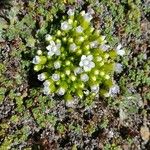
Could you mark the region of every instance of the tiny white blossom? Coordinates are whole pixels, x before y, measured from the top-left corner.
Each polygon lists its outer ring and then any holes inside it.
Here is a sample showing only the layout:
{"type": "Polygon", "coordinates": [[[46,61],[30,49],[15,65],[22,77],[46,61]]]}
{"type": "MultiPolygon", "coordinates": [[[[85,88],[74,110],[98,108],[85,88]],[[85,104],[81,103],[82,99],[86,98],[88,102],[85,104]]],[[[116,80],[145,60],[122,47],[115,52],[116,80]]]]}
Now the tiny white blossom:
{"type": "Polygon", "coordinates": [[[48,51],[48,55],[50,56],[54,56],[52,55],[57,54],[58,50],[59,51],[55,45],[52,49],[51,47],[51,50],[48,51]]]}
{"type": "Polygon", "coordinates": [[[39,64],[41,60],[39,56],[35,56],[33,59],[32,63],[35,64],[39,64]]]}
{"type": "Polygon", "coordinates": [[[90,47],[92,48],[96,48],[98,45],[98,41],[94,41],[90,43],[90,47]]]}
{"type": "Polygon", "coordinates": [[[58,91],[59,96],[60,95],[64,95],[65,93],[65,89],[61,87],[58,91]]]}
{"type": "Polygon", "coordinates": [[[83,72],[82,68],[78,67],[76,69],[75,67],[74,73],[75,75],[79,74],[83,72]]]}
{"type": "Polygon", "coordinates": [[[84,91],[84,93],[85,95],[89,95],[91,93],[89,92],[91,91],[88,90],[84,91]]]}
{"type": "Polygon", "coordinates": [[[44,87],[48,87],[50,85],[50,81],[48,80],[47,80],[43,83],[44,87]]]}
{"type": "Polygon", "coordinates": [[[83,16],[86,21],[90,22],[92,19],[93,18],[91,14],[89,13],[85,13],[84,16],[83,16]]]}
{"type": "Polygon", "coordinates": [[[56,56],[60,55],[60,49],[59,51],[61,44],[59,43],[56,45],[54,41],[53,41],[51,42],[50,43],[46,48],[48,50],[48,54],[49,56],[58,55],[56,56]]]}
{"type": "Polygon", "coordinates": [[[111,47],[109,45],[104,44],[100,46],[100,49],[104,50],[102,51],[106,51],[111,47]]]}
{"type": "Polygon", "coordinates": [[[71,25],[66,21],[65,21],[61,23],[61,29],[63,30],[67,30],[71,29],[71,25]]]}
{"type": "Polygon", "coordinates": [[[118,85],[115,85],[111,87],[109,91],[109,96],[113,97],[114,96],[120,92],[120,89],[118,85]]]}
{"type": "Polygon", "coordinates": [[[114,133],[111,129],[108,133],[108,137],[111,138],[113,138],[114,134],[114,133]]]}
{"type": "Polygon", "coordinates": [[[42,55],[42,51],[41,50],[37,50],[37,54],[40,55],[42,55]]]}
{"type": "Polygon", "coordinates": [[[81,60],[79,64],[80,67],[84,67],[82,68],[86,71],[89,71],[93,68],[95,67],[95,63],[91,60],[93,60],[93,56],[91,55],[87,55],[89,56],[82,55],[81,60]]]}
{"type": "Polygon", "coordinates": [[[55,42],[54,41],[50,41],[49,45],[45,48],[49,51],[51,51],[54,46],[55,46],[55,42]]]}
{"type": "Polygon", "coordinates": [[[75,10],[70,8],[67,12],[67,13],[69,16],[73,16],[75,12],[75,10]]]}
{"type": "Polygon", "coordinates": [[[87,82],[89,80],[89,76],[86,74],[82,74],[81,77],[81,81],[87,82]]]}
{"type": "Polygon", "coordinates": [[[106,36],[101,36],[102,41],[104,41],[106,38],[106,36]]]}
{"type": "Polygon", "coordinates": [[[95,93],[98,93],[99,91],[99,85],[94,85],[91,87],[91,91],[95,93]]]}
{"type": "Polygon", "coordinates": [[[75,43],[71,43],[73,44],[70,44],[69,48],[73,53],[77,48],[77,47],[75,43]]]}
{"type": "Polygon", "coordinates": [[[38,80],[40,81],[44,81],[46,79],[46,75],[43,73],[42,73],[38,75],[38,80]]]}
{"type": "Polygon", "coordinates": [[[49,87],[45,87],[43,88],[43,92],[45,95],[49,95],[51,92],[50,93],[50,88],[49,87]]]}
{"type": "Polygon", "coordinates": [[[122,66],[122,64],[118,63],[116,63],[115,66],[115,70],[117,73],[121,73],[123,69],[122,66]]]}
{"type": "Polygon", "coordinates": [[[76,29],[76,30],[78,33],[82,33],[83,32],[83,28],[80,26],[79,25],[76,29]]]}
{"type": "Polygon", "coordinates": [[[55,73],[52,75],[53,82],[54,81],[58,81],[60,79],[60,75],[55,73]]]}
{"type": "Polygon", "coordinates": [[[45,36],[45,40],[47,41],[51,41],[52,40],[52,36],[48,34],[45,36]]]}
{"type": "Polygon", "coordinates": [[[125,55],[125,51],[126,50],[122,49],[122,45],[120,44],[119,44],[116,49],[117,54],[121,56],[125,55]]]}
{"type": "Polygon", "coordinates": [[[59,61],[55,61],[57,62],[54,62],[54,67],[55,69],[59,69],[61,66],[61,65],[59,61]]]}

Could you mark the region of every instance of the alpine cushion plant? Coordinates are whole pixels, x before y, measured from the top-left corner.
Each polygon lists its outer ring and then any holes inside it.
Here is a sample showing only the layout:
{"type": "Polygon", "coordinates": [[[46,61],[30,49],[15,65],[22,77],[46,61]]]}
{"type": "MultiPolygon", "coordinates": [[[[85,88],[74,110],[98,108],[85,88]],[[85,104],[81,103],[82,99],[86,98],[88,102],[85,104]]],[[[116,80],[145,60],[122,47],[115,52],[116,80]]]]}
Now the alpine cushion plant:
{"type": "Polygon", "coordinates": [[[47,34],[45,38],[46,45],[43,51],[39,50],[37,51],[37,55],[34,57],[33,62],[35,65],[33,70],[42,72],[38,75],[38,79],[43,82],[44,87],[43,91],[45,95],[56,94],[63,96],[66,101],[70,101],[73,100],[73,96],[78,96],[81,100],[88,92],[94,96],[98,94],[102,96],[108,95],[109,91],[113,84],[113,76],[115,68],[115,61],[117,54],[122,55],[125,53],[121,48],[121,45],[115,50],[110,47],[105,39],[105,36],[100,35],[100,30],[94,29],[91,23],[92,17],[90,13],[86,13],[83,11],[79,14],[75,14],[74,9],[69,9],[67,13],[68,17],[64,17],[59,30],[56,30],[53,35],[47,34]]]}

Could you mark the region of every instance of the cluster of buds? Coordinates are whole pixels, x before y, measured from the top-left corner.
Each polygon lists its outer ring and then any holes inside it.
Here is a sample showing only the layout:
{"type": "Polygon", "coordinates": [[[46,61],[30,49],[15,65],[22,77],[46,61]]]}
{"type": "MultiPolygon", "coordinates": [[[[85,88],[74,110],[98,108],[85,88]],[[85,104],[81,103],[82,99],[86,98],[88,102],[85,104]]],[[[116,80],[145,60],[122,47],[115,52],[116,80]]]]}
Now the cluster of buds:
{"type": "Polygon", "coordinates": [[[36,55],[33,60],[34,66],[34,70],[42,73],[38,75],[38,79],[43,82],[44,87],[43,90],[44,94],[48,95],[53,94],[57,94],[63,96],[65,100],[69,101],[73,100],[73,95],[77,96],[82,99],[86,95],[84,91],[90,91],[88,92],[97,95],[97,94],[106,95],[109,91],[109,90],[113,83],[113,75],[115,67],[115,59],[118,54],[122,55],[123,53],[119,46],[117,50],[112,49],[107,43],[105,36],[100,35],[100,30],[94,29],[90,21],[92,20],[92,15],[83,11],[79,14],[75,14],[74,9],[69,9],[67,13],[68,17],[63,19],[61,23],[60,29],[55,31],[53,35],[47,34],[45,37],[46,47],[45,45],[45,50],[38,50],[36,55]]]}

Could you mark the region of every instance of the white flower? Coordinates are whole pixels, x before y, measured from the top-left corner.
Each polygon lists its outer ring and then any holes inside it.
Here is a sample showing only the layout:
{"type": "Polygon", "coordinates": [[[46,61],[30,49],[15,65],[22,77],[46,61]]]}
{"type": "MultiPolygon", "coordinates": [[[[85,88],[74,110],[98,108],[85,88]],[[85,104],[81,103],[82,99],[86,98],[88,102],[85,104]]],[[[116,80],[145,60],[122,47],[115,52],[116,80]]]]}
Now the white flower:
{"type": "Polygon", "coordinates": [[[98,41],[94,41],[90,43],[90,48],[96,48],[98,45],[98,41]]]}
{"type": "Polygon", "coordinates": [[[120,92],[120,89],[118,85],[115,85],[111,87],[109,91],[109,96],[113,97],[114,96],[120,92]]]}
{"type": "Polygon", "coordinates": [[[92,63],[93,57],[92,55],[87,55],[89,56],[82,55],[81,60],[79,64],[80,67],[84,67],[82,68],[86,71],[89,71],[93,68],[95,67],[95,63],[93,61],[92,63]]]}
{"type": "Polygon", "coordinates": [[[60,95],[64,95],[65,93],[65,89],[61,87],[58,91],[59,96],[60,95]]]}
{"type": "Polygon", "coordinates": [[[75,67],[74,73],[75,75],[79,74],[83,72],[82,68],[78,67],[76,69],[75,67]]]}
{"type": "Polygon", "coordinates": [[[77,48],[77,47],[75,43],[71,44],[70,44],[69,48],[73,53],[77,48]]]}
{"type": "Polygon", "coordinates": [[[50,85],[50,81],[48,80],[47,80],[43,83],[44,87],[48,87],[50,85]]]}
{"type": "Polygon", "coordinates": [[[54,81],[58,81],[60,79],[60,75],[55,73],[55,74],[52,75],[53,82],[54,81]]]}
{"type": "Polygon", "coordinates": [[[73,16],[74,14],[74,9],[69,9],[67,12],[67,13],[69,16],[73,16]]]}
{"type": "Polygon", "coordinates": [[[46,87],[43,88],[43,92],[45,95],[49,95],[50,93],[50,88],[46,86],[46,87]]]}
{"type": "Polygon", "coordinates": [[[81,81],[87,82],[89,80],[89,76],[86,74],[82,74],[81,77],[81,81]]]}
{"type": "Polygon", "coordinates": [[[100,49],[104,50],[102,51],[106,51],[111,47],[109,45],[104,44],[100,46],[100,49]]]}
{"type": "Polygon", "coordinates": [[[38,75],[38,79],[39,81],[43,81],[47,78],[46,77],[45,73],[42,73],[38,75]]]}
{"type": "Polygon", "coordinates": [[[45,48],[49,51],[51,51],[54,46],[55,46],[55,42],[54,41],[50,41],[50,44],[45,48]]]}
{"type": "Polygon", "coordinates": [[[85,13],[85,11],[82,11],[81,14],[84,18],[86,21],[90,22],[92,19],[93,18],[91,14],[89,13],[85,13]]]}
{"type": "Polygon", "coordinates": [[[119,44],[116,49],[117,54],[121,56],[125,55],[125,50],[120,48],[122,48],[122,46],[123,45],[119,44]]]}
{"type": "Polygon", "coordinates": [[[61,65],[59,61],[55,61],[57,62],[54,62],[54,67],[55,69],[59,69],[61,66],[61,65]]]}
{"type": "Polygon", "coordinates": [[[85,95],[89,95],[90,93],[90,91],[89,90],[85,90],[84,93],[85,95]]]}
{"type": "Polygon", "coordinates": [[[76,30],[78,33],[82,33],[83,32],[83,28],[80,26],[79,25],[76,29],[76,30]]]}
{"type": "Polygon", "coordinates": [[[61,23],[61,29],[63,30],[67,30],[71,29],[71,25],[66,21],[65,21],[61,23]]]}
{"type": "Polygon", "coordinates": [[[121,73],[123,69],[122,66],[122,64],[118,63],[116,63],[115,66],[115,70],[117,73],[121,73]]]}
{"type": "Polygon", "coordinates": [[[48,34],[45,36],[45,40],[49,42],[50,41],[52,40],[52,36],[48,34]]]}
{"type": "Polygon", "coordinates": [[[33,59],[32,63],[35,64],[39,64],[41,60],[39,56],[35,56],[33,59]]]}
{"type": "Polygon", "coordinates": [[[45,48],[48,50],[48,55],[51,56],[56,55],[60,55],[60,50],[59,50],[61,46],[61,43],[59,43],[56,45],[54,41],[49,42],[51,43],[45,48]]]}
{"type": "Polygon", "coordinates": [[[98,93],[99,91],[99,85],[94,85],[91,87],[91,91],[95,93],[98,93]]]}
{"type": "Polygon", "coordinates": [[[41,50],[37,50],[37,54],[40,55],[42,55],[42,51],[41,50]]]}

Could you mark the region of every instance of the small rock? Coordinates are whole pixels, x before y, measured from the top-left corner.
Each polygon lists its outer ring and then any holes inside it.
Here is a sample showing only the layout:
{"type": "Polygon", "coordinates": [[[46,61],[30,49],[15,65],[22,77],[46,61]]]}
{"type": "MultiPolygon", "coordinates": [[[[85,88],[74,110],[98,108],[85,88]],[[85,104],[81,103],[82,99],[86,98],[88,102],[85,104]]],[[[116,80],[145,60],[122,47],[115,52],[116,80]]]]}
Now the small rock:
{"type": "Polygon", "coordinates": [[[142,139],[146,142],[149,140],[150,136],[150,132],[148,127],[146,126],[142,126],[140,130],[140,132],[142,139]]]}

